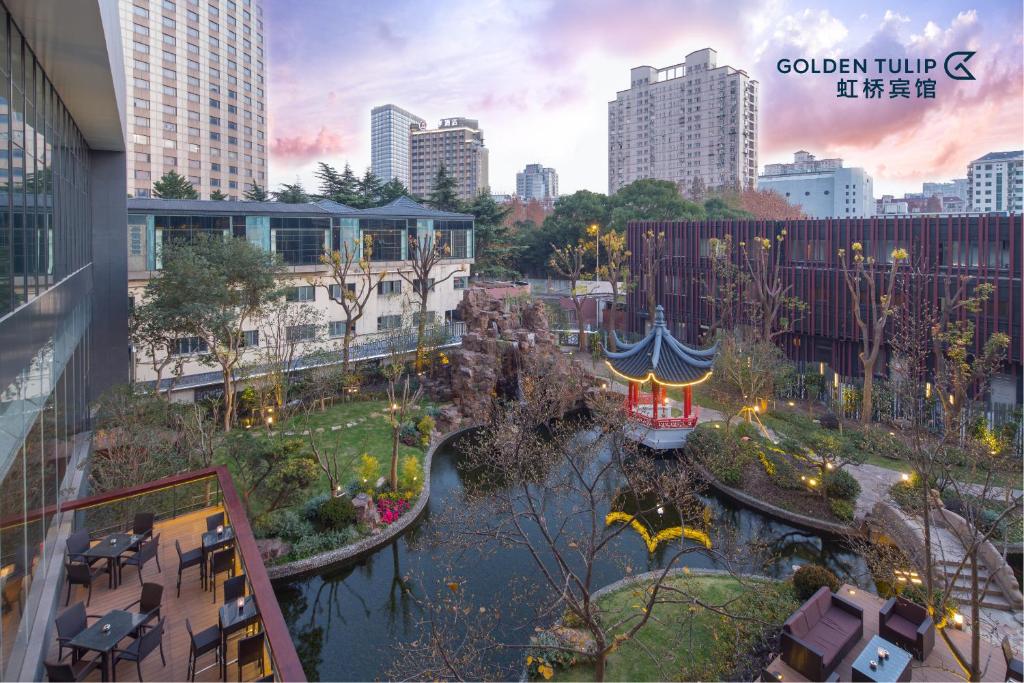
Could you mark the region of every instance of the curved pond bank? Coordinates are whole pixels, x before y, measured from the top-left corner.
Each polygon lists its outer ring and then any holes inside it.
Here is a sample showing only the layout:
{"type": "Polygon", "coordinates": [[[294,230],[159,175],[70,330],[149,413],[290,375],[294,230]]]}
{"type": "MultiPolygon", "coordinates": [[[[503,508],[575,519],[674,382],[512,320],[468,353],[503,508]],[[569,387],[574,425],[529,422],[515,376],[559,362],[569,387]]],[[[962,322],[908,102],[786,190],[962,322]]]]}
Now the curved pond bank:
{"type": "MultiPolygon", "coordinates": [[[[435,546],[427,541],[445,520],[445,507],[458,504],[464,486],[471,476],[458,467],[460,458],[457,439],[436,450],[431,463],[431,494],[423,515],[401,537],[353,562],[275,584],[276,594],[309,680],[372,680],[386,678],[402,653],[402,645],[422,638],[420,601],[443,590],[446,583],[456,578],[473,603],[501,611],[502,617],[494,634],[501,642],[524,643],[533,629],[532,611],[524,597],[537,582],[538,573],[532,560],[521,549],[497,548],[458,550],[435,546]],[[452,563],[457,567],[454,574],[448,570],[452,563]]],[[[779,578],[789,575],[794,564],[823,563],[849,582],[869,586],[871,577],[862,559],[837,542],[775,520],[712,494],[703,500],[712,512],[711,538],[716,547],[739,546],[743,572],[779,578]]],[[[665,543],[649,554],[643,538],[630,530],[618,537],[613,557],[595,567],[594,587],[604,586],[624,578],[623,563],[628,563],[637,574],[659,568],[665,560],[665,543]]],[[[494,664],[505,672],[504,678],[518,678],[522,660],[512,651],[494,651],[494,664]]],[[[675,565],[715,570],[717,563],[700,551],[686,555],[675,565]]],[[[676,540],[670,544],[693,542],[676,540]]]]}

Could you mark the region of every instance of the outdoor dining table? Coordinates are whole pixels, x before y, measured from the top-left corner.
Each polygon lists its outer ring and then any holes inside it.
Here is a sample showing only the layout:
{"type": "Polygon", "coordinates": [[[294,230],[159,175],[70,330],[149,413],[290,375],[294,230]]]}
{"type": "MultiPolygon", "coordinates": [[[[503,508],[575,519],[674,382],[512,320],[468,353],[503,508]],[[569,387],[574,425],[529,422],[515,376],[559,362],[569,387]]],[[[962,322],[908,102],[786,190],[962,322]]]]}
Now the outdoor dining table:
{"type": "Polygon", "coordinates": [[[112,533],[81,554],[84,558],[98,558],[107,560],[109,574],[108,583],[111,588],[116,588],[119,583],[119,558],[126,552],[136,549],[142,537],[126,533],[112,533]]]}
{"type": "Polygon", "coordinates": [[[102,658],[101,673],[103,682],[113,680],[111,651],[116,647],[119,642],[137,629],[146,620],[146,615],[122,610],[112,610],[92,625],[82,631],[67,644],[73,650],[79,648],[90,650],[100,653],[102,658]],[[111,626],[107,631],[103,631],[106,625],[111,626]]]}
{"type": "Polygon", "coordinates": [[[226,681],[228,664],[232,663],[227,661],[227,644],[230,634],[247,627],[259,620],[259,613],[253,595],[242,597],[242,605],[240,609],[237,601],[232,601],[223,605],[219,611],[219,622],[221,633],[221,649],[222,679],[226,681]]]}
{"type": "Polygon", "coordinates": [[[213,552],[234,544],[234,534],[232,526],[224,526],[220,534],[215,530],[208,531],[202,534],[202,547],[203,565],[204,571],[203,575],[204,579],[209,568],[209,559],[213,552]]]}

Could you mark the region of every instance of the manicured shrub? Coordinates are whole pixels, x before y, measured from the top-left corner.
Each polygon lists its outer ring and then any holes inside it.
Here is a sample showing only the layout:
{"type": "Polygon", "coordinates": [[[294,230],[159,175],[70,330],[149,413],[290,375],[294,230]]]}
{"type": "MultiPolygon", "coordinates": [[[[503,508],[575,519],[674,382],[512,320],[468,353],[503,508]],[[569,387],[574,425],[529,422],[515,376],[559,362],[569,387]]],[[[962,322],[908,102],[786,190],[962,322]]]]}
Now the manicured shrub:
{"type": "Polygon", "coordinates": [[[331,498],[330,494],[325,492],[312,497],[303,504],[301,510],[301,514],[302,518],[313,523],[318,520],[319,511],[321,506],[331,498]]]}
{"type": "Polygon", "coordinates": [[[799,600],[808,600],[821,586],[828,586],[830,590],[834,592],[838,590],[841,584],[837,576],[825,567],[809,563],[798,568],[793,576],[794,590],[799,600]]]}
{"type": "Polygon", "coordinates": [[[372,491],[375,486],[377,480],[380,476],[380,465],[378,459],[368,454],[364,453],[361,457],[359,465],[357,469],[358,485],[361,490],[372,491]]]}
{"type": "Polygon", "coordinates": [[[336,530],[355,524],[357,513],[351,501],[347,496],[331,497],[319,507],[318,520],[322,528],[336,530]]]}
{"type": "Polygon", "coordinates": [[[742,472],[744,464],[757,456],[753,442],[742,442],[724,429],[715,429],[707,425],[702,425],[692,432],[688,437],[685,451],[689,457],[705,466],[716,479],[729,487],[739,487],[742,483],[742,472]]]}
{"type": "Polygon", "coordinates": [[[828,474],[825,479],[825,488],[827,497],[833,499],[839,499],[852,502],[856,500],[861,491],[861,486],[854,476],[846,470],[837,470],[828,474]]]}
{"type": "Polygon", "coordinates": [[[754,424],[746,422],[742,422],[736,426],[734,432],[738,438],[747,437],[751,439],[757,439],[762,436],[760,430],[754,424]]]}
{"type": "Polygon", "coordinates": [[[848,522],[853,521],[855,509],[854,505],[851,501],[837,498],[829,501],[830,510],[837,519],[844,522],[848,522]]]}
{"type": "Polygon", "coordinates": [[[310,534],[296,539],[292,545],[292,550],[288,557],[289,560],[297,560],[348,545],[358,540],[362,535],[359,529],[353,525],[343,529],[310,534]]]}
{"type": "Polygon", "coordinates": [[[839,420],[837,416],[831,413],[829,413],[822,416],[819,420],[819,424],[826,429],[835,430],[839,428],[839,420]]]}
{"type": "Polygon", "coordinates": [[[422,417],[418,422],[416,426],[420,435],[429,437],[434,429],[436,424],[434,418],[428,414],[422,417]]]}
{"type": "Polygon", "coordinates": [[[279,538],[290,541],[316,532],[310,521],[294,510],[287,509],[278,511],[268,516],[256,525],[254,532],[258,538],[279,538]]]}
{"type": "Polygon", "coordinates": [[[402,458],[400,469],[400,483],[403,489],[418,492],[422,484],[422,468],[419,460],[415,455],[410,455],[402,458]]]}
{"type": "Polygon", "coordinates": [[[407,446],[414,446],[418,444],[420,439],[420,436],[415,424],[411,421],[409,421],[401,425],[399,435],[400,442],[407,446]]]}

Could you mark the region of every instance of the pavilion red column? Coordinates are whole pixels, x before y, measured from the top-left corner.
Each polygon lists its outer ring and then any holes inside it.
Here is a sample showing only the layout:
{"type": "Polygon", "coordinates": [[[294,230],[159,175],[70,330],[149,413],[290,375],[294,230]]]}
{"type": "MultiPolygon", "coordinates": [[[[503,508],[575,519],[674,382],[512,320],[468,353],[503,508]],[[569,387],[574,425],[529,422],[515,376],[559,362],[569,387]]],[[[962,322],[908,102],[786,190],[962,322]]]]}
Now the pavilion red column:
{"type": "Polygon", "coordinates": [[[690,417],[691,413],[692,401],[692,391],[690,386],[686,386],[684,389],[684,417],[690,417]]]}

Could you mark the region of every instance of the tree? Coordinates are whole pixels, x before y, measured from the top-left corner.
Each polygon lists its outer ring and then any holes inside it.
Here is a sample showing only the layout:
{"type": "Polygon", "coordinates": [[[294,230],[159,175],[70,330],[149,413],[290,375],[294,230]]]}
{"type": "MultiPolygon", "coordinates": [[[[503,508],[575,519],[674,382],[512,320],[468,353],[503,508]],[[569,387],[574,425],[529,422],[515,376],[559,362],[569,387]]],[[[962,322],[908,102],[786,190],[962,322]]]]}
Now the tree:
{"type": "Polygon", "coordinates": [[[705,200],[707,193],[707,189],[702,176],[696,175],[691,181],[687,187],[685,193],[688,200],[695,202],[701,202],[705,200]]]}
{"type": "Polygon", "coordinates": [[[610,198],[611,211],[609,225],[614,229],[624,232],[629,221],[640,221],[699,220],[706,217],[703,207],[682,197],[675,182],[651,179],[641,179],[626,185],[610,198]]]}
{"type": "Polygon", "coordinates": [[[488,190],[479,194],[467,208],[474,217],[474,249],[476,257],[473,268],[477,273],[497,277],[505,277],[515,272],[511,267],[519,248],[513,242],[505,221],[510,212],[510,208],[502,206],[495,202],[488,190]]]}
{"type": "Polygon", "coordinates": [[[588,295],[585,285],[579,285],[580,281],[586,278],[584,266],[587,255],[596,247],[595,243],[581,239],[574,245],[569,245],[560,248],[552,245],[552,255],[549,263],[552,270],[568,280],[570,289],[570,295],[576,314],[578,340],[578,347],[580,351],[586,351],[586,339],[584,331],[583,304],[588,295]]]}
{"type": "Polygon", "coordinates": [[[439,165],[427,203],[434,208],[443,211],[459,212],[463,210],[463,204],[458,195],[457,182],[454,176],[449,173],[447,168],[444,163],[439,165]]]}
{"type": "Polygon", "coordinates": [[[739,303],[744,295],[747,275],[734,260],[732,235],[727,234],[723,239],[713,238],[709,239],[709,251],[710,269],[702,277],[701,281],[703,292],[702,298],[708,305],[710,312],[708,329],[704,339],[709,342],[715,339],[719,331],[732,332],[736,325],[739,303]]]}
{"type": "Polygon", "coordinates": [[[342,241],[339,250],[326,252],[320,259],[329,268],[331,281],[327,288],[329,295],[334,302],[341,306],[345,316],[345,325],[342,343],[342,356],[343,370],[346,375],[350,372],[350,348],[355,335],[357,323],[363,316],[369,301],[375,289],[387,274],[385,269],[373,274],[371,267],[373,240],[372,235],[364,235],[361,246],[358,238],[342,241]]]}
{"type": "Polygon", "coordinates": [[[657,279],[662,262],[665,258],[666,240],[664,232],[655,233],[653,229],[645,228],[641,236],[642,249],[640,256],[641,271],[640,276],[640,282],[645,296],[648,327],[654,323],[657,303],[657,279]]]}
{"type": "Polygon", "coordinates": [[[416,365],[417,372],[422,371],[426,363],[426,330],[428,319],[428,300],[430,292],[437,286],[464,271],[462,266],[453,269],[440,279],[432,277],[437,266],[444,260],[450,257],[451,251],[450,247],[442,243],[440,231],[435,233],[409,237],[409,270],[399,270],[399,276],[411,285],[418,303],[415,323],[417,328],[416,365]]]}
{"type": "Polygon", "coordinates": [[[161,309],[172,312],[181,323],[183,332],[200,340],[207,347],[202,357],[203,362],[220,367],[223,383],[223,422],[225,431],[229,431],[233,423],[235,400],[235,371],[240,362],[245,343],[245,332],[260,321],[280,294],[277,283],[284,270],[276,257],[243,239],[199,239],[191,244],[172,244],[164,248],[163,270],[146,285],[146,297],[161,309]]]}
{"type": "Polygon", "coordinates": [[[210,200],[215,201],[222,201],[227,199],[227,196],[218,189],[216,189],[210,193],[210,200]]]}
{"type": "Polygon", "coordinates": [[[363,177],[358,181],[357,189],[359,198],[357,208],[367,208],[376,206],[380,203],[382,190],[383,186],[381,180],[368,168],[365,172],[363,177]]]}
{"type": "Polygon", "coordinates": [[[754,338],[748,338],[741,334],[722,335],[710,385],[720,402],[730,407],[724,411],[726,419],[726,429],[730,427],[733,418],[747,410],[751,409],[755,401],[773,396],[776,385],[788,370],[789,365],[783,353],[776,345],[754,338]]]}
{"type": "Polygon", "coordinates": [[[752,214],[738,205],[738,197],[730,196],[715,196],[705,200],[703,205],[706,216],[708,220],[748,220],[754,218],[752,214]]]}
{"type": "Polygon", "coordinates": [[[792,205],[780,194],[772,190],[759,190],[747,188],[740,193],[740,207],[757,220],[784,220],[806,218],[799,206],[792,205]]]}
{"type": "Polygon", "coordinates": [[[192,184],[188,179],[171,169],[166,172],[161,178],[154,182],[153,187],[153,195],[158,198],[165,199],[199,199],[199,195],[192,184]]]}
{"type": "Polygon", "coordinates": [[[318,190],[321,197],[352,207],[361,208],[369,205],[363,203],[360,188],[360,182],[355,176],[349,164],[345,164],[343,171],[339,173],[332,165],[320,161],[314,175],[320,182],[318,190]]]}
{"type": "Polygon", "coordinates": [[[310,198],[300,182],[298,180],[293,184],[281,184],[279,190],[272,193],[276,202],[295,204],[310,202],[310,198]]]}
{"type": "Polygon", "coordinates": [[[403,196],[408,196],[408,191],[404,184],[396,177],[383,184],[379,193],[379,205],[385,205],[403,196]]]}
{"type": "Polygon", "coordinates": [[[746,269],[745,288],[751,303],[751,320],[762,341],[773,342],[781,335],[791,331],[795,323],[807,308],[807,304],[797,297],[789,295],[794,285],[785,285],[782,280],[782,245],[787,232],[783,228],[775,238],[776,245],[766,236],[754,236],[752,246],[741,242],[743,261],[746,269]]]}
{"type": "Polygon", "coordinates": [[[826,478],[832,476],[850,464],[861,464],[866,461],[868,454],[861,449],[853,446],[848,442],[835,434],[827,432],[817,433],[812,439],[808,447],[801,456],[818,470],[816,491],[824,498],[827,493],[826,478]]]}
{"type": "Polygon", "coordinates": [[[261,432],[240,430],[227,439],[227,454],[231,467],[233,477],[250,519],[254,522],[279,509],[293,505],[303,498],[307,489],[315,483],[319,476],[319,466],[315,459],[303,453],[304,443],[300,440],[272,436],[261,432]]]}
{"type": "Polygon", "coordinates": [[[872,417],[872,390],[876,363],[885,339],[885,327],[893,311],[893,296],[899,264],[909,256],[904,248],[896,248],[889,256],[889,265],[887,269],[878,265],[874,257],[864,257],[861,243],[855,242],[850,246],[853,254],[851,265],[845,249],[838,250],[844,280],[851,297],[851,306],[861,338],[861,350],[858,355],[864,372],[861,423],[868,424],[872,417]]]}
{"type": "Polygon", "coordinates": [[[169,399],[176,383],[181,377],[186,356],[174,353],[174,345],[177,339],[183,336],[184,324],[177,311],[165,309],[156,302],[148,299],[134,306],[129,317],[129,334],[136,361],[143,360],[151,367],[155,375],[154,394],[159,396],[164,372],[170,367],[172,379],[166,391],[166,395],[169,399]]]}
{"type": "Polygon", "coordinates": [[[629,267],[631,252],[626,249],[626,239],[625,234],[614,231],[609,231],[599,237],[600,245],[604,247],[605,257],[604,262],[598,269],[597,276],[599,280],[606,280],[610,282],[612,293],[612,303],[608,325],[608,346],[611,351],[616,351],[616,339],[615,335],[617,308],[621,288],[624,294],[632,288],[632,279],[629,267]]]}
{"type": "Polygon", "coordinates": [[[255,182],[252,182],[248,190],[247,189],[243,194],[244,199],[250,201],[257,201],[262,202],[269,201],[269,196],[265,189],[255,182]]]}
{"type": "Polygon", "coordinates": [[[310,449],[320,469],[327,478],[331,495],[338,496],[342,493],[344,484],[343,477],[355,460],[353,455],[345,456],[346,449],[342,445],[343,441],[318,434],[311,419],[312,407],[307,407],[305,426],[305,431],[308,435],[310,449]]]}
{"type": "Polygon", "coordinates": [[[536,275],[546,275],[552,252],[552,245],[564,245],[573,244],[586,236],[585,227],[596,224],[608,225],[610,207],[609,198],[602,194],[582,190],[572,194],[559,197],[555,202],[553,212],[545,218],[538,229],[518,230],[520,250],[517,266],[521,272],[536,275]]]}
{"type": "Polygon", "coordinates": [[[382,370],[387,382],[388,418],[391,429],[391,444],[392,448],[389,479],[392,491],[399,491],[398,471],[400,434],[407,418],[418,404],[423,392],[422,384],[418,385],[414,392],[410,388],[410,378],[398,352],[392,352],[389,361],[382,370]]]}

